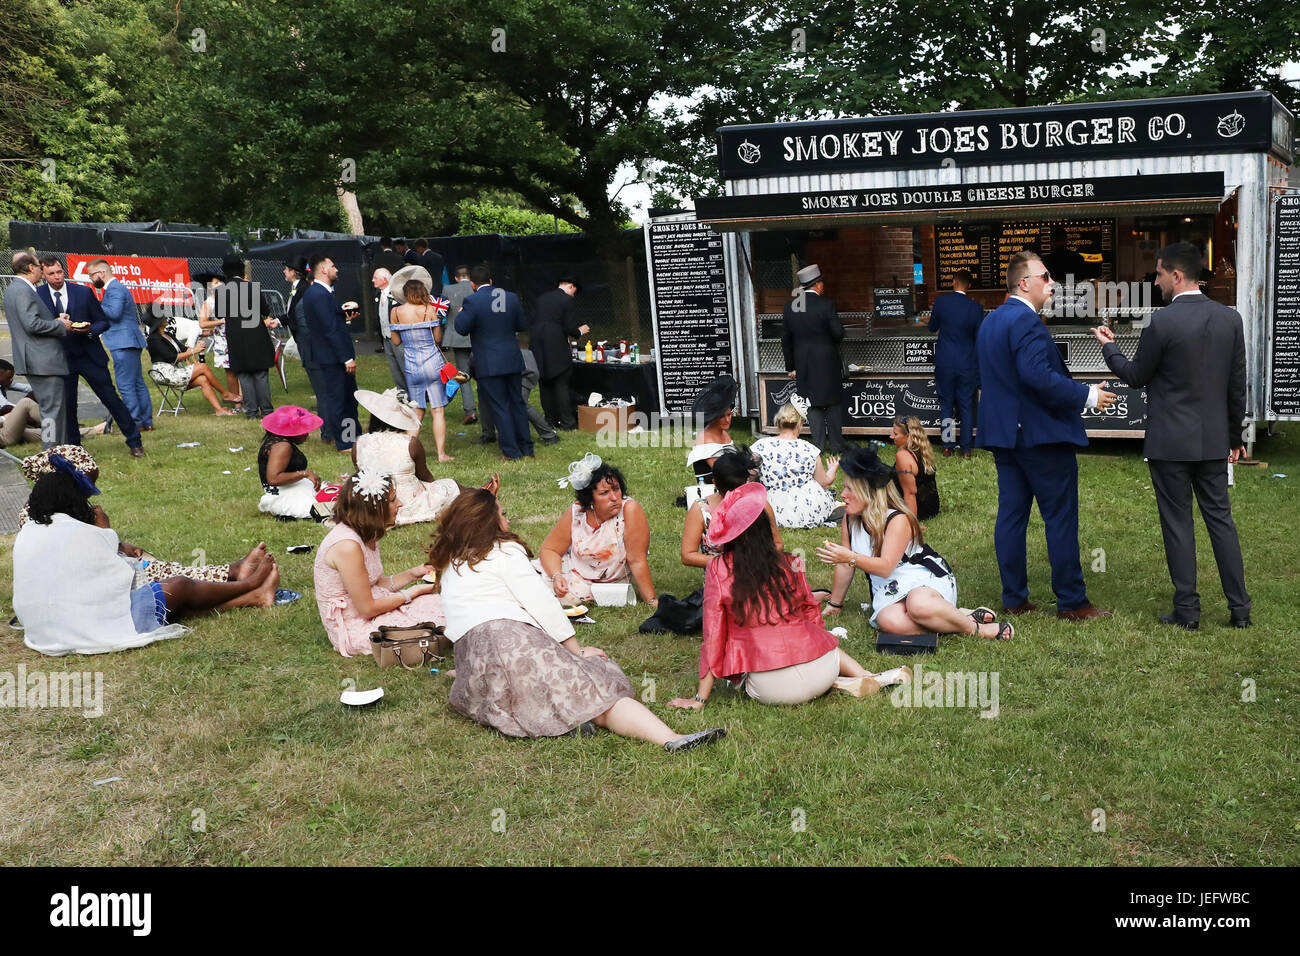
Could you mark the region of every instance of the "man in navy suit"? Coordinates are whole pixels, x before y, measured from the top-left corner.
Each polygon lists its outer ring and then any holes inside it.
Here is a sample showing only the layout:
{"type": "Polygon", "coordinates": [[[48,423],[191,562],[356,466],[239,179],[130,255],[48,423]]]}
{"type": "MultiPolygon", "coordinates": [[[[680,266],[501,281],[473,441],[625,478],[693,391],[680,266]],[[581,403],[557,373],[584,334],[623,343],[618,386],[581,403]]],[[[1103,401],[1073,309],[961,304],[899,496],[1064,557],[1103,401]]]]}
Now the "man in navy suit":
{"type": "Polygon", "coordinates": [[[97,259],[88,264],[87,271],[95,287],[103,290],[101,308],[111,327],[102,334],[101,340],[112,356],[117,389],[140,431],[153,430],[153,409],[151,396],[143,376],[141,355],[146,346],[145,338],[141,331],[132,294],[128,288],[114,277],[106,260],[97,259]]]}
{"type": "Polygon", "coordinates": [[[99,338],[111,326],[96,296],[85,286],[67,283],[62,263],[55,255],[47,254],[40,259],[44,283],[36,292],[53,314],[67,313],[72,323],[70,333],[64,337],[63,344],[69,371],[65,379],[66,438],[69,444],[81,444],[81,435],[77,418],[78,377],[84,378],[120,429],[133,458],[141,458],[145,455],[139,430],[132,415],[114,386],[108,370],[108,358],[99,338]]]}
{"type": "Polygon", "coordinates": [[[486,266],[476,266],[469,271],[474,292],[466,298],[454,322],[457,333],[470,336],[474,360],[474,375],[479,384],[481,399],[485,398],[492,410],[503,460],[516,460],[525,455],[533,457],[534,451],[526,408],[521,393],[521,381],[525,366],[516,334],[526,328],[525,314],[516,294],[493,287],[490,271],[486,266]]]}
{"type": "Polygon", "coordinates": [[[941,438],[944,457],[952,456],[956,434],[953,414],[955,405],[960,421],[960,438],[958,446],[965,459],[971,457],[974,416],[974,396],[979,384],[976,337],[984,315],[984,309],[967,294],[973,283],[973,275],[963,268],[954,274],[953,292],[936,298],[928,328],[938,334],[934,357],[936,388],[940,399],[941,421],[941,438]]]}
{"type": "Polygon", "coordinates": [[[1115,393],[1073,381],[1039,313],[1049,300],[1054,283],[1038,254],[1028,250],[1015,254],[1007,268],[1008,300],[984,320],[977,335],[978,366],[982,385],[977,445],[993,449],[998,478],[999,498],[994,542],[1002,582],[1004,609],[1015,614],[1038,609],[1029,599],[1025,534],[1032,504],[1036,500],[1044,523],[1058,617],[1076,622],[1110,614],[1089,603],[1080,563],[1078,536],[1078,476],[1075,448],[1088,445],[1081,416],[1084,407],[1105,409],[1115,402],[1115,393]]]}
{"type": "Polygon", "coordinates": [[[355,393],[357,389],[355,351],[342,308],[333,292],[333,285],[339,271],[328,256],[316,255],[309,261],[313,282],[303,295],[301,307],[309,344],[310,360],[319,367],[324,394],[317,394],[318,408],[324,421],[322,432],[335,438],[336,450],[349,453],[359,434],[358,411],[355,393]]]}

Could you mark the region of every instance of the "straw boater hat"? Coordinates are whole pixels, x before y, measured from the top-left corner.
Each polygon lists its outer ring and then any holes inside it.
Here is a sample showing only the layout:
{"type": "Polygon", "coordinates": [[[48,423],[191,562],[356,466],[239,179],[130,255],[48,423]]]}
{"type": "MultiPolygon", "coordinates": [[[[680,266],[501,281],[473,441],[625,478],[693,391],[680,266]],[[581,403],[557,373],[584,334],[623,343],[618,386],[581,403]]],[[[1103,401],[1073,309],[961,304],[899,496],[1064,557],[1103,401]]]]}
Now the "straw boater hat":
{"type": "Polygon", "coordinates": [[[356,400],[361,406],[386,423],[407,432],[419,430],[421,422],[413,410],[398,399],[396,389],[390,389],[381,394],[368,390],[358,389],[354,394],[356,400]]]}
{"type": "Polygon", "coordinates": [[[811,264],[797,271],[797,279],[799,285],[792,290],[792,297],[797,297],[805,290],[810,288],[823,278],[818,265],[811,264]]]}
{"type": "Polygon", "coordinates": [[[406,304],[404,289],[406,282],[414,279],[420,281],[431,295],[434,284],[433,279],[427,269],[419,265],[407,265],[392,274],[387,292],[399,304],[406,304]]]}
{"type": "Polygon", "coordinates": [[[736,538],[764,513],[767,497],[766,489],[759,482],[750,482],[725,494],[720,504],[714,509],[708,531],[709,542],[714,545],[724,544],[736,538]]]}

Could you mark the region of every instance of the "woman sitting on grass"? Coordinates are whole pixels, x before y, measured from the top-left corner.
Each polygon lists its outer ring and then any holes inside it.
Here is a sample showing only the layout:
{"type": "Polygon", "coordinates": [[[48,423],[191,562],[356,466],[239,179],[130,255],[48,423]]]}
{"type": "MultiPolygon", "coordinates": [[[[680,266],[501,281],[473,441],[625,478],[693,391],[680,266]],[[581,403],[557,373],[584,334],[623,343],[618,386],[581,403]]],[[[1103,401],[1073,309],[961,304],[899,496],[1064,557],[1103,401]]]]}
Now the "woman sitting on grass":
{"type": "Polygon", "coordinates": [[[897,448],[894,466],[897,484],[906,505],[920,521],[924,521],[937,515],[940,509],[936,470],[932,447],[919,419],[913,415],[894,419],[891,438],[897,448]]]}
{"type": "Polygon", "coordinates": [[[569,734],[590,723],[622,736],[648,740],[676,753],[726,736],[721,727],[684,735],[674,732],[634,697],[630,680],[599,648],[581,646],[557,598],[533,569],[529,547],[509,529],[509,523],[495,495],[480,489],[461,493],[443,513],[428,562],[436,569],[447,615],[445,636],[454,642],[456,669],[448,703],[461,715],[513,737],[551,737],[569,734]]]}
{"type": "Polygon", "coordinates": [[[334,508],[335,527],[328,533],[318,548],[314,563],[315,594],[320,616],[332,645],[345,657],[371,654],[370,635],[382,625],[406,627],[422,623],[443,624],[443,605],[432,584],[415,584],[431,571],[425,564],[385,577],[378,542],[395,525],[398,506],[395,486],[388,475],[363,471],[345,480],[334,508]]]}
{"type": "Polygon", "coordinates": [[[711,541],[722,548],[722,554],[707,566],[704,589],[704,639],[700,653],[698,690],[692,699],[672,699],[670,707],[702,709],[718,677],[743,685],[748,696],[764,704],[799,704],[823,695],[841,678],[848,679],[841,685],[857,696],[878,691],[882,685],[910,679],[910,671],[904,668],[880,675],[873,675],[838,647],[838,640],[825,629],[816,599],[809,588],[800,561],[778,551],[767,511],[766,491],[761,484],[749,483],[726,494],[711,523],[711,541]]]}
{"type": "Polygon", "coordinates": [[[309,433],[322,425],[323,419],[298,406],[286,405],[263,417],[261,424],[265,431],[258,455],[259,474],[264,491],[259,503],[259,510],[285,520],[310,518],[322,480],[316,473],[308,469],[308,462],[300,446],[309,433]]]}
{"type": "Polygon", "coordinates": [[[101,492],[61,455],[50,458],[54,471],[38,478],[28,501],[28,522],[20,529],[13,546],[13,608],[24,629],[24,643],[33,650],[53,656],[102,653],[143,646],[154,641],[182,636],[188,629],[168,621],[178,617],[238,605],[241,598],[257,604],[275,593],[279,575],[273,558],[256,548],[242,564],[237,581],[211,582],[176,576],[134,587],[136,568],[119,553],[119,539],[102,510],[90,505],[88,498],[101,492]]]}
{"type": "Polygon", "coordinates": [[[779,434],[758,439],[752,449],[761,461],[761,473],[759,479],[767,489],[770,503],[781,528],[815,528],[840,517],[832,488],[838,464],[837,457],[829,456],[824,467],[819,448],[801,437],[801,430],[805,421],[806,403],[796,396],[779,409],[773,420],[779,434]]]}
{"type": "Polygon", "coordinates": [[[880,461],[873,448],[853,448],[840,459],[845,478],[842,497],[847,511],[841,526],[841,543],[826,541],[816,552],[824,562],[836,565],[832,594],[823,613],[838,614],[856,570],[868,573],[872,588],[872,627],[893,634],[950,633],[978,634],[987,638],[1009,639],[1015,635],[1011,623],[995,622],[994,612],[985,606],[970,610],[956,607],[957,587],[954,575],[943,558],[925,544],[919,521],[903,502],[896,488],[894,470],[880,461]]]}
{"type": "Polygon", "coordinates": [[[550,581],[556,596],[567,603],[574,604],[594,599],[591,584],[635,582],[642,600],[654,607],[658,603],[648,563],[649,527],[646,515],[640,504],[626,496],[626,484],[621,471],[589,452],[583,459],[570,465],[569,475],[559,481],[568,484],[575,490],[576,503],[561,516],[542,544],[539,566],[550,581]]]}
{"type": "MultiPolygon", "coordinates": [[[[760,466],[759,459],[744,445],[722,454],[714,461],[713,474],[714,494],[693,504],[687,514],[682,534],[681,561],[685,566],[706,568],[714,556],[721,554],[721,549],[711,543],[708,534],[713,511],[720,505],[725,494],[749,482],[757,480],[760,466]]],[[[769,503],[765,510],[771,523],[776,548],[779,552],[784,546],[774,513],[769,503]]]]}

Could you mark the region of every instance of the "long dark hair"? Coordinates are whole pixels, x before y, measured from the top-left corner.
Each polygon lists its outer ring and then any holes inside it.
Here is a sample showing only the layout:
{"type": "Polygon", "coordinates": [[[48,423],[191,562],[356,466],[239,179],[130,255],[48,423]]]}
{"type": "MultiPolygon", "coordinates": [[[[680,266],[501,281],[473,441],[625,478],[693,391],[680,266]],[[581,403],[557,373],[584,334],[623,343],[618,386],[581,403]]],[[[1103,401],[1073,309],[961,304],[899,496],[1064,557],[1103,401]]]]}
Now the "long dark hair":
{"type": "Polygon", "coordinates": [[[471,570],[489,554],[499,542],[512,541],[522,545],[529,558],[534,557],[526,542],[514,533],[500,529],[497,511],[497,497],[485,489],[480,488],[463,490],[444,510],[438,520],[438,529],[429,552],[429,563],[439,575],[453,562],[467,563],[471,570]]]}
{"type": "Polygon", "coordinates": [[[752,524],[731,541],[723,545],[723,560],[730,559],[733,576],[732,595],[738,623],[754,626],[758,624],[775,624],[792,615],[796,608],[795,590],[791,581],[794,572],[790,557],[776,548],[770,521],[765,510],[752,524]]]}
{"type": "Polygon", "coordinates": [[[88,524],[95,524],[95,515],[86,495],[80,488],[74,478],[66,473],[55,471],[37,479],[30,494],[27,505],[29,521],[48,526],[54,513],[62,513],[88,524]]]}
{"type": "Polygon", "coordinates": [[[759,458],[751,452],[748,446],[742,444],[731,450],[726,451],[715,459],[712,471],[713,482],[718,492],[723,494],[740,487],[758,476],[761,466],[759,458]]]}

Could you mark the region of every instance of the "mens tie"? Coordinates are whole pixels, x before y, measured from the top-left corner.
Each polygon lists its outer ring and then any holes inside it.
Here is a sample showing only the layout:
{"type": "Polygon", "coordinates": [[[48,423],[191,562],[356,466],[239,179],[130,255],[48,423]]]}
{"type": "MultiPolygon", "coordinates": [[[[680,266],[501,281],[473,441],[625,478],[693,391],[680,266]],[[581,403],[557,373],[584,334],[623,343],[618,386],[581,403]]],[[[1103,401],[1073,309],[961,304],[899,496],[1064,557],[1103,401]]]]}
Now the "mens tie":
{"type": "Polygon", "coordinates": [[[57,291],[54,294],[55,311],[57,315],[62,314],[63,310],[61,295],[61,292],[57,291]]]}

